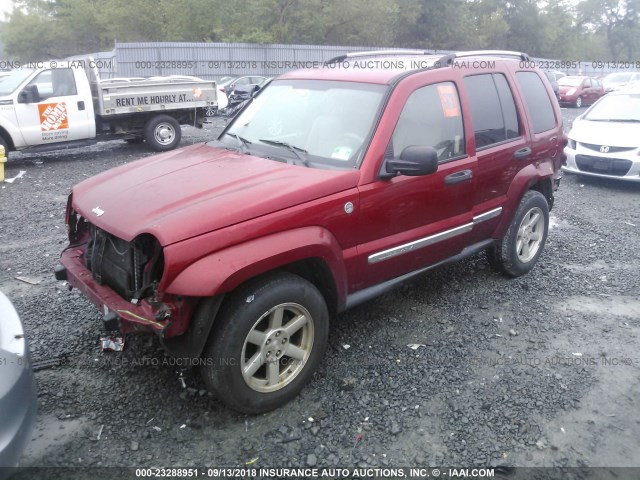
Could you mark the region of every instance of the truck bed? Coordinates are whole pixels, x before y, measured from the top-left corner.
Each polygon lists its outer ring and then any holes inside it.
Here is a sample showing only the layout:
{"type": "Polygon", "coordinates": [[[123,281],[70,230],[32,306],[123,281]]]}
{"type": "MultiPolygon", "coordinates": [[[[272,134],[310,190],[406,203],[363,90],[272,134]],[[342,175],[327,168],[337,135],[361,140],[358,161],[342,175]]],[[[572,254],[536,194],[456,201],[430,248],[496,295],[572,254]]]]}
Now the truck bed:
{"type": "Polygon", "coordinates": [[[95,114],[105,117],[140,112],[162,111],[213,107],[217,106],[217,89],[215,81],[206,81],[175,79],[169,77],[164,79],[152,79],[136,80],[129,82],[111,82],[104,80],[93,86],[95,114]]]}

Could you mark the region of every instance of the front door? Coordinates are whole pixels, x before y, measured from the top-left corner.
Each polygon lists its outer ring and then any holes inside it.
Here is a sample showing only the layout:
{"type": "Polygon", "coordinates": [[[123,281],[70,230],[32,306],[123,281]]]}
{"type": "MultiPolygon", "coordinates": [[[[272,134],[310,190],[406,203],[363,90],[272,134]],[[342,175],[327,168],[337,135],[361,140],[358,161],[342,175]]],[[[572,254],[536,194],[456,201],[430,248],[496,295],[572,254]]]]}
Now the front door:
{"type": "Polygon", "coordinates": [[[353,292],[436,263],[461,251],[467,243],[473,226],[472,210],[474,194],[476,160],[467,155],[461,108],[456,83],[447,81],[418,87],[409,92],[385,153],[385,158],[399,158],[407,146],[431,146],[437,151],[439,163],[438,170],[434,173],[421,176],[396,176],[390,179],[380,179],[370,184],[360,186],[360,215],[358,231],[358,279],[350,286],[353,292]]]}
{"type": "Polygon", "coordinates": [[[23,94],[18,94],[18,100],[15,105],[18,123],[26,144],[30,146],[83,139],[89,138],[91,131],[91,125],[95,119],[89,117],[92,111],[86,103],[89,99],[83,98],[79,95],[73,70],[69,68],[43,70],[22,90],[23,94]],[[28,103],[24,101],[27,90],[37,94],[37,97],[28,103]]]}

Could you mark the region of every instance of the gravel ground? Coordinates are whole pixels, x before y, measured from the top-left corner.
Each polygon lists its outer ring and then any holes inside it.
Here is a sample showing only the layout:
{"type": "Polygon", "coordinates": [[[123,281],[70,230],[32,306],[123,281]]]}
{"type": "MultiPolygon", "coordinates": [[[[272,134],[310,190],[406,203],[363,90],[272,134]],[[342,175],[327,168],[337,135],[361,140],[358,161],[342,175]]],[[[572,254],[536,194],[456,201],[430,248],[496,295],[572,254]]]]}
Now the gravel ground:
{"type": "MultiPolygon", "coordinates": [[[[640,327],[640,186],[565,175],[552,212],[552,227],[543,256],[532,273],[512,281],[495,274],[480,255],[438,271],[346,313],[334,321],[324,362],[307,389],[288,406],[260,416],[243,416],[226,409],[206,392],[197,372],[185,372],[183,388],[176,369],[154,338],[129,336],[123,353],[103,353],[99,347],[100,315],[90,302],[53,279],[52,270],[66,241],[63,215],[70,186],[104,170],[151,154],[143,146],[110,141],[90,148],[36,155],[14,154],[6,166],[7,178],[26,170],[24,178],[0,185],[0,289],[11,298],[26,326],[35,363],[55,359],[61,365],[36,371],[40,409],[36,429],[21,463],[26,466],[139,466],[148,467],[191,466],[288,467],[512,466],[587,467],[640,466],[640,385],[638,343],[640,327]],[[18,281],[17,276],[28,277],[34,284],[18,281]]],[[[219,121],[201,131],[184,129],[183,146],[213,136],[220,127],[219,121]]],[[[580,110],[563,109],[567,128],[580,110]]]]}

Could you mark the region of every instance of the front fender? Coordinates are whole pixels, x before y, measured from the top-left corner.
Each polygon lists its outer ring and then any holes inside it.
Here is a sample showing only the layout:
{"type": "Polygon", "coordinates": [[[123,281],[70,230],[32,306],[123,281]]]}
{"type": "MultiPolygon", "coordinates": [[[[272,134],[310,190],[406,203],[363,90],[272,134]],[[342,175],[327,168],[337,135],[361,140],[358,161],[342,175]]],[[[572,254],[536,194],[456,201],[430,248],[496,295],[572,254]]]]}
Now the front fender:
{"type": "Polygon", "coordinates": [[[315,226],[295,229],[258,238],[213,253],[194,262],[177,275],[166,289],[167,293],[186,296],[208,297],[231,291],[248,279],[297,261],[313,258],[318,258],[325,262],[333,277],[339,304],[343,304],[346,298],[347,286],[347,277],[341,248],[334,236],[327,229],[315,226]]]}

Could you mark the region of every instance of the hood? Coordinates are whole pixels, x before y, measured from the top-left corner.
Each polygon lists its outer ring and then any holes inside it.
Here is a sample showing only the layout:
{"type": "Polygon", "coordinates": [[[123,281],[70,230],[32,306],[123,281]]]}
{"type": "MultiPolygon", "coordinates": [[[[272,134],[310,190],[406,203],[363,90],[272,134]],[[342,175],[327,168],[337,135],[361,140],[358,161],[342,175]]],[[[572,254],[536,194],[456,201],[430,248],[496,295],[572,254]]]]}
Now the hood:
{"type": "Polygon", "coordinates": [[[570,86],[564,85],[560,85],[559,88],[560,93],[565,94],[570,90],[574,89],[576,92],[581,90],[581,88],[579,87],[570,86]]]}
{"type": "Polygon", "coordinates": [[[581,119],[574,122],[571,130],[568,136],[573,140],[582,143],[587,143],[596,145],[600,145],[638,148],[638,137],[640,137],[640,123],[623,122],[590,121],[581,119]]]}
{"type": "Polygon", "coordinates": [[[359,170],[337,171],[296,166],[217,148],[204,144],[199,144],[144,159],[110,170],[84,181],[73,188],[73,208],[93,224],[128,242],[144,232],[154,235],[163,246],[345,190],[356,187],[359,177],[359,170]]]}

